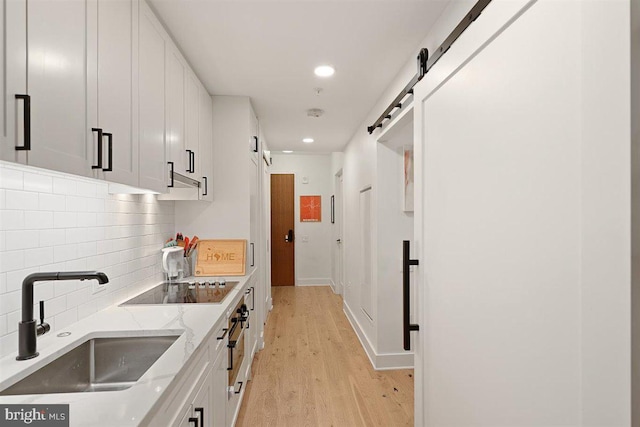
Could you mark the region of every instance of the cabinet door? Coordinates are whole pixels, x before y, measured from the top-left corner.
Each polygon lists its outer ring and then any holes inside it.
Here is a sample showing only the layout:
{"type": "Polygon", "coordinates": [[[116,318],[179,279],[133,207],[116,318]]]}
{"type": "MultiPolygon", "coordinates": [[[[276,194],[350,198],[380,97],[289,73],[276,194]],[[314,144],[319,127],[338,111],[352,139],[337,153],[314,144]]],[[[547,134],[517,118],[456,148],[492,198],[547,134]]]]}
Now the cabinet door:
{"type": "Polygon", "coordinates": [[[185,113],[186,135],[186,148],[193,151],[191,170],[189,171],[197,180],[200,176],[199,167],[200,152],[199,154],[199,116],[200,94],[200,89],[198,80],[191,72],[187,72],[185,83],[185,98],[186,106],[185,113]]]}
{"type": "Polygon", "coordinates": [[[169,160],[174,163],[174,171],[184,175],[188,174],[189,164],[189,158],[186,151],[185,138],[185,79],[186,67],[180,56],[171,44],[167,42],[167,60],[166,64],[167,94],[167,153],[169,160]]]}
{"type": "Polygon", "coordinates": [[[88,86],[96,81],[87,63],[87,51],[92,41],[87,28],[88,12],[88,2],[75,0],[29,0],[27,11],[28,35],[28,92],[31,97],[31,149],[28,153],[28,163],[32,165],[82,175],[90,175],[90,168],[94,153],[94,145],[87,142],[93,140],[88,123],[88,86]]]}
{"type": "Polygon", "coordinates": [[[108,164],[108,137],[104,142],[104,164],[113,170],[104,173],[104,177],[110,181],[137,186],[138,182],[138,140],[134,124],[134,95],[137,91],[134,64],[133,58],[137,56],[137,33],[134,40],[135,30],[137,26],[137,1],[127,0],[99,0],[97,26],[98,36],[97,41],[98,101],[98,126],[112,135],[113,153],[113,165],[108,164]]]}
{"type": "Polygon", "coordinates": [[[228,353],[226,347],[221,350],[221,351],[217,357],[217,359],[213,366],[211,373],[212,373],[211,410],[210,426],[217,427],[222,427],[226,426],[226,412],[228,391],[227,386],[228,378],[227,363],[228,353]]]}
{"type": "Polygon", "coordinates": [[[23,100],[16,99],[15,94],[27,95],[27,69],[27,15],[26,0],[1,0],[0,5],[0,22],[4,30],[0,32],[0,44],[5,47],[1,52],[0,61],[0,93],[3,101],[0,105],[0,159],[9,161],[26,163],[26,152],[16,150],[15,146],[22,146],[24,142],[24,124],[22,120],[25,104],[23,100]]]}
{"type": "Polygon", "coordinates": [[[249,161],[250,183],[250,242],[247,257],[247,271],[251,271],[257,268],[258,264],[260,245],[258,244],[259,230],[259,223],[260,201],[258,193],[259,183],[259,160],[252,156],[249,161]]]}
{"type": "Polygon", "coordinates": [[[200,200],[213,201],[213,126],[213,108],[212,99],[207,91],[201,88],[200,93],[199,147],[198,154],[199,159],[201,187],[200,192],[200,200]]]}
{"type": "Polygon", "coordinates": [[[193,416],[198,419],[198,426],[211,426],[212,412],[213,405],[212,404],[213,393],[212,388],[213,383],[212,380],[212,371],[209,371],[201,387],[194,398],[193,403],[193,416]]]}
{"type": "Polygon", "coordinates": [[[161,192],[167,192],[166,182],[168,168],[165,159],[165,42],[161,26],[145,2],[140,2],[139,31],[139,103],[138,107],[139,115],[139,149],[140,155],[139,176],[139,186],[161,192]]]}

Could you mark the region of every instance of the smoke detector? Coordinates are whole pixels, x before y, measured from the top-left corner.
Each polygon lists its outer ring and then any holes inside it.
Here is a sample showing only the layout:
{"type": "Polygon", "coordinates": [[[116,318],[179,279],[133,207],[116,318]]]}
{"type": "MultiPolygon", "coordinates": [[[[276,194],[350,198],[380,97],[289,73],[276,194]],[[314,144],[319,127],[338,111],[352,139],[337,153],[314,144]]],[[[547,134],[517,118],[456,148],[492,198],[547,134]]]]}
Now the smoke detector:
{"type": "Polygon", "coordinates": [[[307,116],[310,117],[318,118],[322,116],[324,114],[324,110],[317,108],[313,108],[308,110],[307,111],[307,116]]]}

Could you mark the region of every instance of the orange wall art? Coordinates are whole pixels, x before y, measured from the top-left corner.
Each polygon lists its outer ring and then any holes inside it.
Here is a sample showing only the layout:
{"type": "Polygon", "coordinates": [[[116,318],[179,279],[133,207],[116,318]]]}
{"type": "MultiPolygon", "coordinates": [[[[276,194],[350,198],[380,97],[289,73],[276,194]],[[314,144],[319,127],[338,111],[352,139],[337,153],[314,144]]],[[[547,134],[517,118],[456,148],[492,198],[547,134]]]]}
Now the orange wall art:
{"type": "Polygon", "coordinates": [[[300,222],[321,222],[321,196],[317,195],[313,195],[311,196],[300,196],[300,222]]]}

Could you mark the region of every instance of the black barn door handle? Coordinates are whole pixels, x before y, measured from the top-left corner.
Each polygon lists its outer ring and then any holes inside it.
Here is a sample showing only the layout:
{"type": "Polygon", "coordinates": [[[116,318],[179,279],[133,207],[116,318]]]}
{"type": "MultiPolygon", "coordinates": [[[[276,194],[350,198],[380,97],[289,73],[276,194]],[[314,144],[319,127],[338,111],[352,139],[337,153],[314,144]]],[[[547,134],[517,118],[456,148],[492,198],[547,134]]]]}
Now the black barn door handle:
{"type": "Polygon", "coordinates": [[[411,340],[410,331],[419,331],[419,324],[410,324],[410,266],[415,265],[419,265],[419,260],[414,260],[410,258],[410,242],[404,239],[403,244],[403,348],[407,351],[411,349],[411,340]]]}

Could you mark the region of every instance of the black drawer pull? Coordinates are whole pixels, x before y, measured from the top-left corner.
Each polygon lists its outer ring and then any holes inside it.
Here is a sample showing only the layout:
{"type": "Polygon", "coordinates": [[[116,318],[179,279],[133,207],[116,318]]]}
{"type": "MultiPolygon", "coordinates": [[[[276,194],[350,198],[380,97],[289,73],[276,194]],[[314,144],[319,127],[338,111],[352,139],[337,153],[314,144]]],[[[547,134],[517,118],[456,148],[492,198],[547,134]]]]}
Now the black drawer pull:
{"type": "Polygon", "coordinates": [[[196,407],[194,410],[194,412],[198,413],[198,416],[200,420],[200,424],[204,427],[204,408],[202,407],[196,407]]]}
{"type": "Polygon", "coordinates": [[[202,195],[205,196],[209,195],[208,194],[208,179],[207,177],[203,177],[204,182],[205,186],[204,191],[202,195]]]}
{"type": "Polygon", "coordinates": [[[103,144],[102,146],[103,138],[103,129],[101,128],[92,128],[92,132],[96,132],[98,133],[97,142],[98,142],[97,147],[98,152],[97,153],[97,165],[92,165],[92,169],[102,169],[103,167],[102,163],[103,151],[103,144]]]}
{"type": "Polygon", "coordinates": [[[241,390],[243,386],[243,382],[239,382],[237,383],[241,385],[240,386],[238,390],[233,392],[236,394],[240,394],[241,390]]]}
{"type": "Polygon", "coordinates": [[[227,334],[229,330],[228,328],[223,328],[223,332],[222,336],[217,337],[217,340],[221,340],[224,339],[227,334]]]}
{"type": "Polygon", "coordinates": [[[113,137],[112,133],[103,133],[104,136],[107,136],[108,144],[108,161],[109,165],[107,168],[103,168],[103,171],[106,172],[113,171],[113,137]]]}
{"type": "Polygon", "coordinates": [[[189,423],[193,423],[195,427],[199,427],[199,422],[198,418],[192,417],[191,416],[188,420],[189,423]]]}
{"type": "Polygon", "coordinates": [[[31,126],[30,99],[30,95],[22,94],[16,94],[15,97],[17,99],[22,99],[24,102],[23,116],[24,138],[24,142],[22,146],[16,146],[15,149],[19,151],[27,151],[31,150],[31,126]]]}

